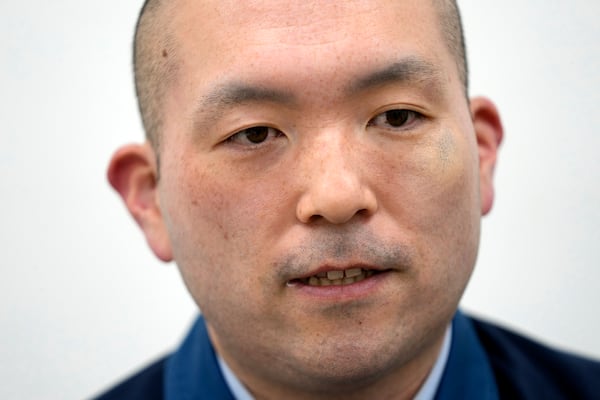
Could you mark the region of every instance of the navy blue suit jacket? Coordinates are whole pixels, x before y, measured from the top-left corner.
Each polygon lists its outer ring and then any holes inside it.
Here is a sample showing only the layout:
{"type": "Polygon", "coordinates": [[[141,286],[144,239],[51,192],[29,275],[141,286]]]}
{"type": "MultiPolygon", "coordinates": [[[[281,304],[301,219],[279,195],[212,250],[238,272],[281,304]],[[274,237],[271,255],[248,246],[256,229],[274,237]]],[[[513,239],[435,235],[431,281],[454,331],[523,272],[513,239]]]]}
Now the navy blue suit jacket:
{"type": "MultiPolygon", "coordinates": [[[[500,327],[466,316],[458,312],[453,321],[453,336],[448,361],[436,395],[436,399],[587,399],[600,399],[600,363],[551,349],[500,327]]],[[[202,317],[200,317],[182,345],[175,353],[158,361],[99,397],[98,400],[130,399],[160,400],[234,399],[222,375],[202,317]]]]}

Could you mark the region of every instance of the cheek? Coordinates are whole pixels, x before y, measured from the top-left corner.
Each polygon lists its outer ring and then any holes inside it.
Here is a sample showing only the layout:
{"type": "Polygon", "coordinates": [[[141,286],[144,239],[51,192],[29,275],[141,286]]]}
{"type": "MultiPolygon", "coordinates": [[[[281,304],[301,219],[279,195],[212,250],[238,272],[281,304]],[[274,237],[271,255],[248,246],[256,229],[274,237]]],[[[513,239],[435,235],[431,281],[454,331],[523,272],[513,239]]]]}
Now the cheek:
{"type": "Polygon", "coordinates": [[[385,181],[392,184],[384,186],[383,195],[395,208],[394,214],[401,215],[401,220],[420,230],[434,231],[445,225],[445,221],[456,223],[453,219],[454,214],[471,211],[477,200],[477,170],[474,143],[461,135],[454,134],[448,129],[421,141],[400,149],[392,154],[384,154],[385,158],[381,164],[380,173],[385,181]]]}
{"type": "Polygon", "coordinates": [[[422,264],[431,268],[421,268],[419,273],[424,274],[421,281],[435,281],[442,278],[448,272],[456,272],[457,268],[469,273],[474,263],[479,236],[479,210],[476,149],[467,135],[454,134],[449,130],[441,132],[426,143],[420,143],[411,148],[395,153],[393,161],[390,156],[386,156],[385,165],[394,165],[384,177],[385,181],[390,183],[382,194],[383,209],[404,230],[403,234],[410,240],[420,256],[422,264]],[[433,277],[439,273],[439,278],[433,277]]]}
{"type": "Polygon", "coordinates": [[[209,311],[213,299],[224,302],[223,291],[231,292],[227,298],[252,295],[254,304],[260,305],[262,294],[251,292],[262,286],[257,282],[261,278],[260,267],[267,264],[269,247],[264,243],[274,243],[283,230],[285,191],[281,190],[283,183],[264,180],[244,179],[216,165],[203,164],[182,166],[177,169],[180,175],[170,177],[171,184],[163,190],[169,197],[165,205],[168,212],[168,223],[175,259],[189,289],[199,306],[209,311]]]}

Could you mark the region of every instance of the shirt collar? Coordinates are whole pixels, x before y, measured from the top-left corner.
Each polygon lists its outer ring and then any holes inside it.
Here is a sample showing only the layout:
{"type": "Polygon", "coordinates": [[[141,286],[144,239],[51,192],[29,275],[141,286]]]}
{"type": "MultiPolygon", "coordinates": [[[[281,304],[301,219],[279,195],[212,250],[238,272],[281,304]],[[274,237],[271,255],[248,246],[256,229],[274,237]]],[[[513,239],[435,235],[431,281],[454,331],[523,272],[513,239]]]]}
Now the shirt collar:
{"type": "Polygon", "coordinates": [[[441,350],[435,363],[426,380],[413,400],[433,400],[443,375],[449,356],[452,339],[452,330],[450,325],[446,330],[441,350]]]}
{"type": "Polygon", "coordinates": [[[227,384],[229,388],[236,400],[253,400],[253,397],[230,369],[226,363],[221,357],[217,355],[219,366],[227,384]]]}

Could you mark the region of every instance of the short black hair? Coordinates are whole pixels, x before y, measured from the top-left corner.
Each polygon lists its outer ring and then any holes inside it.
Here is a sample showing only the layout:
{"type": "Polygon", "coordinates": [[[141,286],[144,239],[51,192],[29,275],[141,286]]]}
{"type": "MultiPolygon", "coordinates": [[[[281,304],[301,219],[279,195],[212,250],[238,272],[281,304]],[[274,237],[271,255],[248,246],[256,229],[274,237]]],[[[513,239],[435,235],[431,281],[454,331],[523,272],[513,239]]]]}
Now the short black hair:
{"type": "Polygon", "coordinates": [[[138,100],[138,104],[147,140],[157,149],[163,124],[161,114],[162,102],[169,84],[173,79],[177,65],[174,54],[176,50],[172,33],[168,20],[170,9],[168,9],[168,1],[160,0],[146,0],[139,14],[136,26],[133,45],[133,65],[136,95],[138,100]]]}

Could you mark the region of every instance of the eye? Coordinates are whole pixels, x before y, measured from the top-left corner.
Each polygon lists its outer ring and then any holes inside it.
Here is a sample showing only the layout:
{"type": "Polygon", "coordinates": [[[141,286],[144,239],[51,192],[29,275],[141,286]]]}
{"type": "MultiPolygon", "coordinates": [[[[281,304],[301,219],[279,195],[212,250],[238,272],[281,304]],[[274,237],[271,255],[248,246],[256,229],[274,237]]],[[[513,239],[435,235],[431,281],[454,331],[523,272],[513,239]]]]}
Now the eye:
{"type": "Polygon", "coordinates": [[[375,126],[385,128],[401,128],[409,126],[417,120],[422,117],[421,114],[411,110],[401,109],[393,109],[382,113],[376,116],[368,122],[368,126],[375,126]]]}
{"type": "Polygon", "coordinates": [[[229,137],[226,141],[229,142],[242,145],[259,145],[266,141],[270,139],[279,137],[283,135],[283,133],[275,128],[264,126],[254,126],[242,130],[229,137]]]}

